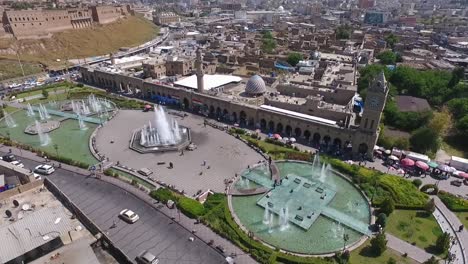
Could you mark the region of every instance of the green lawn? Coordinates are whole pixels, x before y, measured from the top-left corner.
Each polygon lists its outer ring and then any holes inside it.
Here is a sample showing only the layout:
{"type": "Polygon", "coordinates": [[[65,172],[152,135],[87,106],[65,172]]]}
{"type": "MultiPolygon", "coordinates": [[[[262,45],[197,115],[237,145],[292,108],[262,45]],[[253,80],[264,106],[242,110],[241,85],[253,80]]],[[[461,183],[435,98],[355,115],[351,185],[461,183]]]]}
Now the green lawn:
{"type": "Polygon", "coordinates": [[[131,180],[136,180],[138,183],[151,190],[154,189],[154,186],[144,181],[139,178],[134,176],[131,174],[124,172],[120,170],[114,169],[110,169],[113,173],[117,173],[119,176],[120,177],[125,178],[131,180]]]}
{"type": "Polygon", "coordinates": [[[431,254],[431,246],[435,245],[437,238],[442,232],[434,217],[431,215],[427,216],[425,212],[421,211],[407,210],[395,210],[390,216],[386,228],[387,232],[418,247],[430,252],[431,254]]]}
{"type": "Polygon", "coordinates": [[[16,111],[20,109],[15,107],[14,107],[7,105],[9,106],[6,106],[2,109],[9,113],[15,112],[16,111]]]}
{"type": "Polygon", "coordinates": [[[388,248],[381,256],[375,256],[369,251],[370,241],[368,240],[362,245],[358,248],[352,251],[350,261],[351,263],[362,264],[366,263],[379,264],[386,264],[390,258],[395,259],[397,264],[414,264],[419,263],[408,257],[404,257],[397,252],[393,250],[388,248]]]}
{"type": "Polygon", "coordinates": [[[460,220],[464,226],[466,230],[467,227],[468,229],[468,212],[454,212],[460,220]]]}
{"type": "MultiPolygon", "coordinates": [[[[42,94],[42,89],[39,90],[29,91],[28,91],[17,94],[16,97],[18,99],[36,95],[41,94],[42,94]]],[[[46,88],[45,91],[46,89],[49,93],[49,97],[53,98],[52,99],[56,96],[52,94],[52,93],[56,91],[61,91],[66,89],[69,88],[65,86],[62,86],[58,87],[54,87],[46,88]]]]}
{"type": "Polygon", "coordinates": [[[27,102],[31,104],[31,105],[41,103],[46,103],[50,101],[57,101],[66,100],[67,98],[67,93],[60,93],[62,94],[55,95],[49,94],[48,98],[41,98],[30,100],[27,102]]]}

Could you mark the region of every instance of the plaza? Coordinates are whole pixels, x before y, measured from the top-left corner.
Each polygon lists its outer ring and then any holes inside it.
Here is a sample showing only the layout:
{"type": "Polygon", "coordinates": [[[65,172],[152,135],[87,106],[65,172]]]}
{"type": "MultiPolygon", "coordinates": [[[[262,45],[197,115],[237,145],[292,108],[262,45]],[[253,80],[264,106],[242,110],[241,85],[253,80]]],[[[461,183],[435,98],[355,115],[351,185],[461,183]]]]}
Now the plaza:
{"type": "Polygon", "coordinates": [[[153,118],[154,113],[134,110],[120,110],[115,117],[98,130],[96,137],[96,147],[98,151],[112,162],[138,170],[142,168],[147,168],[153,172],[151,178],[173,186],[191,196],[201,190],[205,191],[209,189],[215,192],[224,192],[226,187],[224,180],[230,178],[247,166],[262,160],[262,156],[244,144],[239,144],[238,140],[223,131],[204,125],[204,120],[201,116],[190,115],[183,117],[171,115],[180,125],[190,129],[192,143],[196,145],[196,149],[192,151],[184,150],[182,156],[182,151],[171,151],[141,154],[129,148],[129,141],[134,130],[141,127],[153,118]],[[174,168],[168,168],[171,161],[174,168]]]}

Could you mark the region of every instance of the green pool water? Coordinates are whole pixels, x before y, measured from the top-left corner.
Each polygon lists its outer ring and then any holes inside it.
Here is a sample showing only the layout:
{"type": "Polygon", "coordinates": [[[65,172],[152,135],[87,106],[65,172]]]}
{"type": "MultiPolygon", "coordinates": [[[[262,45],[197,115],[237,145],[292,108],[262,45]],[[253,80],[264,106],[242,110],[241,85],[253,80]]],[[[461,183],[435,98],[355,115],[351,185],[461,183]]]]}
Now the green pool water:
{"type": "MultiPolygon", "coordinates": [[[[232,196],[232,202],[234,211],[244,226],[255,234],[259,238],[271,245],[288,251],[305,254],[321,254],[334,252],[343,248],[344,242],[343,237],[346,233],[349,238],[346,245],[353,244],[361,238],[364,234],[348,226],[340,223],[320,213],[309,229],[302,228],[290,222],[286,229],[281,227],[279,214],[273,214],[273,225],[263,224],[265,209],[256,203],[267,194],[249,196],[232,196]]],[[[366,200],[358,190],[346,180],[329,170],[324,182],[328,189],[336,191],[335,197],[325,205],[342,214],[348,222],[358,222],[367,226],[370,222],[370,209],[366,200]]],[[[287,161],[277,163],[281,178],[296,179],[298,176],[304,178],[303,183],[309,180],[318,183],[320,175],[313,167],[311,163],[303,163],[287,161]]],[[[298,213],[297,208],[291,208],[290,204],[304,203],[304,207],[317,205],[324,202],[318,198],[314,200],[290,201],[281,206],[289,206],[289,214],[298,213]]],[[[247,170],[241,174],[250,177],[249,173],[255,173],[256,177],[268,177],[268,172],[260,172],[256,170],[247,170]]],[[[268,199],[275,204],[279,202],[275,200],[274,190],[268,199]]],[[[244,188],[245,184],[239,182],[234,186],[244,188]]],[[[288,197],[287,193],[282,193],[279,197],[288,197]]],[[[295,192],[301,190],[295,189],[295,192]]]]}
{"type": "MultiPolygon", "coordinates": [[[[25,109],[11,114],[17,125],[18,126],[12,128],[8,128],[3,120],[0,123],[0,136],[7,137],[8,132],[11,139],[16,141],[50,153],[57,153],[53,145],[57,143],[59,155],[89,164],[96,164],[97,160],[92,155],[88,146],[89,139],[92,133],[97,126],[96,124],[86,123],[88,130],[80,130],[78,121],[69,119],[61,123],[60,128],[49,133],[51,141],[47,146],[41,146],[37,135],[29,135],[24,133],[25,128],[29,125],[34,123],[35,118],[27,116],[25,109]]],[[[60,118],[52,115],[51,120],[57,120],[60,118]]]]}

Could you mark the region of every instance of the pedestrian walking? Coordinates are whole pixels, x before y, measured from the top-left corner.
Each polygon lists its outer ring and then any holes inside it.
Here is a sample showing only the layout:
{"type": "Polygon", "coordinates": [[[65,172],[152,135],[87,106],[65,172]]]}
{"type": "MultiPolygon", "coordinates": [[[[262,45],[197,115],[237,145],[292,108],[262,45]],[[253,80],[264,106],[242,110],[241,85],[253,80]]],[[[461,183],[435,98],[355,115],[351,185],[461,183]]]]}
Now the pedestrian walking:
{"type": "Polygon", "coordinates": [[[203,162],[203,166],[206,166],[207,162],[205,159],[203,162]]]}
{"type": "Polygon", "coordinates": [[[464,227],[463,225],[460,225],[458,231],[458,232],[462,232],[464,227]]]}

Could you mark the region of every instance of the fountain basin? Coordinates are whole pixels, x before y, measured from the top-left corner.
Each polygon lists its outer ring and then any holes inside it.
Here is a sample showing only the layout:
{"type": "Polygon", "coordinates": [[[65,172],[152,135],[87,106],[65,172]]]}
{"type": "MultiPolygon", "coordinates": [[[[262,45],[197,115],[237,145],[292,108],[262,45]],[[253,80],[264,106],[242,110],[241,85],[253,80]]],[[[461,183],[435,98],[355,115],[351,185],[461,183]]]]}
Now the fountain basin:
{"type": "Polygon", "coordinates": [[[170,151],[179,151],[186,148],[190,144],[191,140],[190,133],[190,129],[187,128],[180,125],[179,130],[181,137],[180,141],[173,144],[152,144],[148,143],[144,144],[141,144],[141,137],[142,135],[141,128],[134,131],[131,138],[129,148],[142,154],[146,153],[150,153],[170,151]]]}
{"type": "MultiPolygon", "coordinates": [[[[60,126],[60,121],[54,120],[46,120],[48,121],[39,122],[40,129],[42,133],[48,133],[59,128],[60,126]]],[[[37,135],[38,133],[37,127],[36,124],[30,124],[25,128],[24,133],[31,135],[37,135]]]]}
{"type": "Polygon", "coordinates": [[[271,176],[268,166],[258,166],[242,171],[240,179],[233,187],[238,192],[243,191],[243,195],[233,194],[230,198],[231,207],[237,223],[247,230],[253,233],[254,237],[276,248],[295,253],[311,255],[326,255],[343,249],[344,242],[343,237],[345,233],[349,238],[345,244],[347,248],[364,241],[369,234],[368,228],[371,221],[370,206],[365,195],[341,174],[335,172],[331,169],[325,169],[326,175],[323,175],[323,164],[314,164],[306,162],[288,161],[276,162],[281,180],[281,186],[269,187],[272,183],[271,176]],[[253,183],[268,189],[267,193],[250,195],[243,189],[251,188],[253,183]],[[249,179],[249,185],[243,183],[244,179],[249,179]]]}

